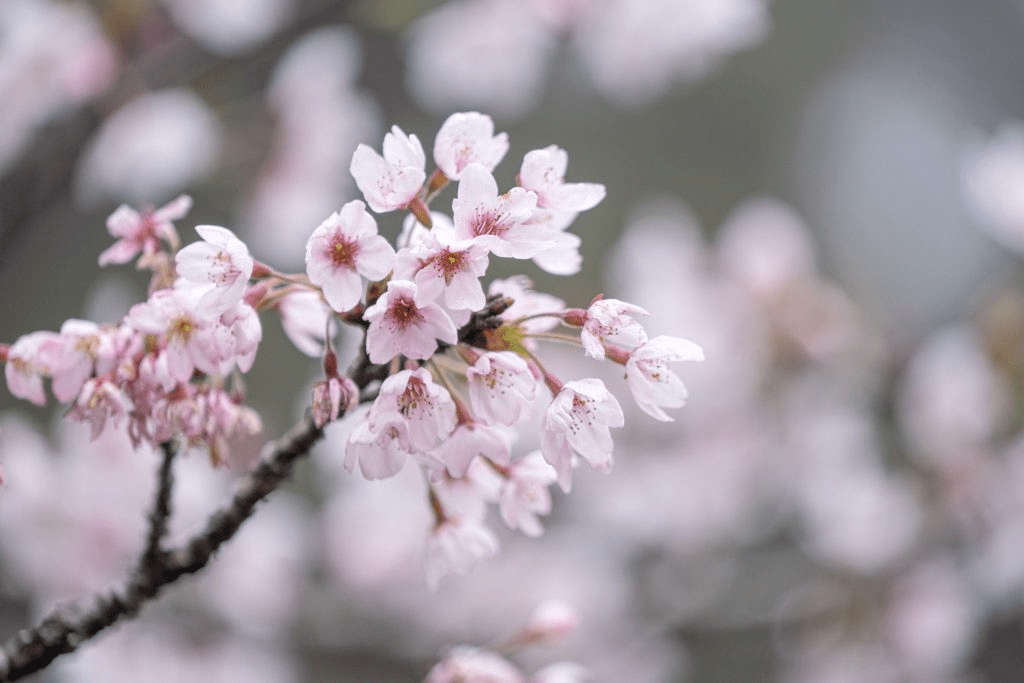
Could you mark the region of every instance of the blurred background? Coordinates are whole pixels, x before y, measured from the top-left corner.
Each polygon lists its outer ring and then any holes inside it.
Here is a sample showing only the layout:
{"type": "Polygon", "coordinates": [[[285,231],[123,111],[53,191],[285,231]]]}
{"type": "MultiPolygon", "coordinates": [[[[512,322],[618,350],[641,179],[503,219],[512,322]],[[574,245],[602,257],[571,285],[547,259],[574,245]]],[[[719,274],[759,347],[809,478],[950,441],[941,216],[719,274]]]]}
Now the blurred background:
{"type": "MultiPolygon", "coordinates": [[[[580,307],[602,292],[649,309],[648,331],[691,338],[705,348],[706,362],[679,368],[691,396],[674,423],[656,423],[630,404],[620,375],[563,349],[552,350],[567,377],[603,376],[627,409],[611,475],[580,472],[571,496],[557,495],[542,539],[502,532],[500,555],[428,592],[419,555],[430,514],[414,471],[371,485],[341,469],[345,425],[332,426],[324,443],[203,576],[173,588],[144,614],[43,675],[43,680],[417,681],[452,644],[499,644],[546,598],[567,599],[581,624],[561,641],[514,657],[527,674],[552,661],[575,660],[597,681],[976,682],[1018,682],[1024,674],[1024,280],[1024,2],[931,0],[352,0],[0,0],[0,340],[8,343],[33,330],[55,330],[69,317],[115,322],[145,294],[147,276],[126,267],[97,269],[96,258],[112,242],[104,221],[119,204],[157,207],[187,192],[196,202],[177,230],[188,243],[197,224],[224,225],[242,236],[256,257],[283,270],[302,270],[306,238],[323,219],[358,194],[347,168],[357,143],[379,148],[391,124],[420,137],[429,154],[437,128],[454,111],[489,113],[512,144],[495,177],[508,188],[526,152],[556,143],[570,154],[566,180],[604,183],[608,197],[572,226],[582,238],[583,271],[565,279],[526,266],[537,287],[580,307]]],[[[80,428],[3,393],[0,458],[9,482],[0,491],[0,623],[9,635],[57,601],[87,594],[123,577],[140,543],[155,457],[108,433],[92,444],[80,428]]],[[[295,351],[269,315],[247,392],[272,438],[301,416],[319,364],[295,351]]],[[[234,475],[193,456],[180,462],[177,533],[184,534],[221,500],[234,475]]],[[[397,235],[402,217],[389,213],[378,220],[384,235],[397,235]]],[[[488,276],[517,272],[499,263],[488,276]]],[[[259,442],[237,446],[253,457],[259,442]]]]}

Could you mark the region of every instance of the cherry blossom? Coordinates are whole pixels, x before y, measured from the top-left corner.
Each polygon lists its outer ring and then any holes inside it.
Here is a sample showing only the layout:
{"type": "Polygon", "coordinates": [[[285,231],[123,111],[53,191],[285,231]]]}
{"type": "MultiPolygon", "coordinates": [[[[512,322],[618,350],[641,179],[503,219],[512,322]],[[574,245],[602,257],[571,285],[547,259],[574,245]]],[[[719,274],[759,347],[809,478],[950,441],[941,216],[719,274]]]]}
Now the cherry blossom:
{"type": "Polygon", "coordinates": [[[437,348],[437,339],[452,345],[457,341],[457,331],[450,317],[436,304],[417,305],[418,286],[413,282],[392,279],[388,284],[388,288],[373,305],[366,310],[364,317],[370,324],[366,336],[366,344],[369,357],[373,363],[384,363],[399,354],[416,359],[429,358],[437,348]]]}
{"type": "Polygon", "coordinates": [[[451,477],[460,478],[465,476],[472,462],[479,456],[498,464],[508,464],[510,457],[510,438],[506,432],[478,422],[470,420],[458,423],[454,430],[430,453],[442,465],[451,477]]]}
{"type": "Polygon", "coordinates": [[[116,427],[120,421],[133,407],[131,400],[112,382],[102,379],[88,379],[77,393],[78,399],[68,412],[69,417],[80,421],[89,423],[91,432],[91,439],[96,440],[103,431],[108,419],[112,419],[116,427]]]}
{"type": "Polygon", "coordinates": [[[674,361],[704,361],[704,355],[702,349],[694,343],[685,339],[667,336],[658,336],[642,344],[631,353],[626,364],[626,378],[631,391],[639,407],[654,418],[661,421],[670,421],[674,420],[662,408],[677,408],[684,405],[687,397],[687,389],[677,375],[668,368],[668,363],[674,361]]]}
{"type": "Polygon", "coordinates": [[[479,520],[468,517],[453,517],[443,521],[434,528],[427,540],[425,564],[426,579],[429,586],[436,587],[443,576],[451,573],[465,575],[479,562],[496,554],[499,547],[497,539],[492,532],[479,520]]]}
{"type": "Polygon", "coordinates": [[[245,244],[226,228],[210,225],[196,226],[196,231],[204,241],[191,243],[178,251],[175,257],[176,271],[179,277],[178,286],[194,289],[197,297],[197,310],[206,315],[223,313],[240,301],[253,271],[254,264],[245,244]]]}
{"type": "Polygon", "coordinates": [[[417,283],[419,300],[428,302],[443,296],[445,305],[450,309],[475,311],[483,307],[486,299],[479,278],[485,274],[488,264],[487,249],[476,240],[456,240],[453,232],[437,225],[414,245],[399,252],[397,272],[417,283]]]}
{"type": "Polygon", "coordinates": [[[508,137],[506,133],[494,134],[494,125],[491,117],[477,112],[453,113],[441,126],[436,136],[433,154],[438,167],[448,178],[457,180],[461,177],[463,169],[470,163],[480,163],[488,172],[493,171],[503,158],[509,147],[508,137]]]}
{"type": "Polygon", "coordinates": [[[596,469],[605,472],[611,469],[613,443],[609,428],[623,426],[625,418],[618,402],[600,379],[585,379],[567,382],[556,395],[547,409],[542,422],[541,449],[544,459],[554,467],[557,472],[559,486],[568,494],[571,487],[572,467],[572,455],[577,453],[596,469]]]}
{"type": "Polygon", "coordinates": [[[117,351],[112,334],[90,321],[71,319],[62,323],[60,335],[44,342],[39,349],[39,360],[47,369],[52,381],[51,387],[56,398],[63,402],[70,401],[76,397],[83,384],[94,374],[101,375],[111,371],[116,361],[117,351]]]}
{"type": "MultiPolygon", "coordinates": [[[[631,348],[639,345],[647,341],[647,336],[642,326],[633,318],[638,315],[648,315],[647,311],[638,306],[614,299],[600,299],[591,304],[583,317],[581,339],[586,354],[602,361],[605,356],[604,344],[609,341],[624,344],[631,348]]],[[[578,309],[565,317],[569,324],[578,324],[580,316],[578,309]]]]}
{"type": "Polygon", "coordinates": [[[529,416],[529,411],[536,392],[537,382],[524,359],[513,352],[490,352],[482,355],[466,371],[470,398],[475,413],[484,423],[512,425],[529,416]]]}
{"type": "Polygon", "coordinates": [[[307,243],[306,250],[306,271],[311,283],[321,287],[328,304],[337,312],[347,311],[358,303],[362,295],[362,276],[372,280],[383,279],[394,267],[395,252],[388,242],[377,233],[376,223],[361,201],[354,200],[344,205],[341,211],[333,214],[314,230],[307,243]]]}
{"type": "Polygon", "coordinates": [[[391,424],[378,431],[372,430],[366,421],[356,424],[345,445],[344,467],[351,472],[358,463],[362,475],[367,479],[378,479],[391,477],[398,473],[405,464],[409,456],[409,452],[402,444],[402,423],[391,424]]]}
{"type": "Polygon", "coordinates": [[[312,390],[313,396],[311,406],[311,411],[315,422],[318,427],[322,427],[329,422],[336,420],[341,414],[351,411],[356,405],[358,401],[358,389],[352,380],[346,377],[340,378],[335,376],[326,379],[314,385],[312,390]]]}
{"type": "Polygon", "coordinates": [[[391,132],[385,135],[383,146],[383,157],[365,144],[359,145],[353,155],[350,167],[350,171],[367,203],[375,212],[382,213],[405,207],[416,198],[426,177],[425,168],[426,158],[421,144],[415,135],[407,135],[397,126],[393,126],[391,132]]]}
{"type": "Polygon", "coordinates": [[[49,370],[38,355],[44,344],[59,339],[55,332],[37,331],[20,337],[7,350],[5,360],[5,376],[9,390],[14,396],[28,400],[39,406],[45,405],[46,401],[42,380],[44,375],[48,376],[49,370]]]}
{"type": "Polygon", "coordinates": [[[119,240],[99,256],[99,266],[127,263],[141,253],[146,257],[162,250],[161,241],[174,248],[179,244],[179,238],[172,222],[183,218],[192,207],[192,198],[186,195],[181,196],[157,210],[146,210],[142,214],[126,205],[121,205],[107,220],[108,232],[119,240]]]}
{"type": "Polygon", "coordinates": [[[277,305],[277,309],[280,315],[282,327],[287,337],[298,350],[308,356],[316,358],[322,355],[324,346],[323,341],[328,329],[328,322],[331,310],[324,302],[319,292],[304,289],[290,292],[282,297],[277,305]]]}
{"type": "Polygon", "coordinates": [[[401,425],[399,437],[404,449],[415,452],[427,452],[435,447],[454,430],[456,419],[456,408],[449,393],[442,387],[435,383],[426,369],[421,368],[417,370],[404,370],[389,377],[382,383],[379,394],[368,414],[367,423],[372,431],[379,432],[391,425],[401,425]]]}
{"type": "Polygon", "coordinates": [[[453,216],[456,234],[460,239],[476,239],[494,254],[501,257],[530,258],[551,246],[550,229],[529,223],[536,207],[537,198],[534,193],[517,187],[502,195],[498,195],[498,187],[494,178],[486,168],[476,162],[465,167],[458,188],[458,197],[452,201],[453,216]]]}
{"type": "Polygon", "coordinates": [[[605,196],[605,186],[597,183],[565,183],[564,178],[568,163],[568,153],[554,144],[543,149],[533,150],[525,155],[518,177],[518,181],[520,186],[535,193],[537,197],[537,207],[567,213],[576,213],[590,209],[597,205],[605,196]]]}
{"type": "Polygon", "coordinates": [[[550,514],[552,502],[548,487],[556,481],[558,474],[539,451],[534,451],[512,464],[508,469],[507,478],[499,493],[499,508],[502,519],[511,528],[520,530],[528,536],[537,537],[544,533],[537,516],[550,514]]]}

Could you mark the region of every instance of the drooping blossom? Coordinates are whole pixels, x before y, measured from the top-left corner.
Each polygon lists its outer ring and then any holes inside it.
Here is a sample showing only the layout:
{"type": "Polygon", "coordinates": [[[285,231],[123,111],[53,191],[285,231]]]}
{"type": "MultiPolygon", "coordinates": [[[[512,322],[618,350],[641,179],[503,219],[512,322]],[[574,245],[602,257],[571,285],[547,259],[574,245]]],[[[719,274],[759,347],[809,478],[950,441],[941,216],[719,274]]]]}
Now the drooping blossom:
{"type": "Polygon", "coordinates": [[[203,240],[194,242],[180,249],[175,256],[176,269],[179,279],[175,285],[194,289],[197,297],[197,309],[204,314],[219,314],[231,308],[241,300],[255,265],[245,244],[226,228],[210,225],[196,226],[196,231],[203,240]]]}
{"type": "Polygon", "coordinates": [[[472,365],[465,369],[470,398],[474,412],[480,420],[488,424],[512,425],[527,417],[536,392],[537,382],[525,360],[514,352],[486,352],[472,365]]]}
{"type": "Polygon", "coordinates": [[[415,135],[407,135],[397,126],[393,126],[391,132],[386,134],[383,143],[383,156],[365,144],[360,144],[353,155],[350,167],[350,172],[368,204],[374,212],[382,213],[405,207],[417,196],[426,178],[425,166],[426,158],[421,143],[415,135]]]}
{"type": "Polygon", "coordinates": [[[403,370],[389,377],[382,383],[379,393],[370,410],[367,423],[373,432],[381,432],[390,425],[399,425],[399,439],[406,450],[417,452],[426,452],[438,446],[454,429],[456,420],[456,407],[448,391],[436,383],[426,369],[421,368],[417,370],[403,370]]]}
{"type": "Polygon", "coordinates": [[[499,492],[499,511],[504,522],[512,529],[518,529],[528,536],[537,537],[543,535],[543,528],[537,517],[551,513],[552,502],[548,487],[557,480],[557,472],[545,459],[540,451],[533,451],[511,465],[508,469],[507,478],[499,492]]]}
{"type": "Polygon", "coordinates": [[[357,405],[359,396],[358,388],[350,378],[336,376],[327,378],[315,384],[312,390],[311,414],[317,427],[322,427],[328,423],[337,419],[340,414],[344,414],[350,411],[357,405]]]}
{"type": "Polygon", "coordinates": [[[107,220],[107,229],[118,241],[99,256],[99,266],[127,263],[141,253],[145,256],[151,256],[162,249],[161,240],[173,248],[179,244],[179,239],[172,222],[183,218],[192,207],[192,198],[186,195],[182,195],[160,208],[141,213],[126,205],[121,205],[107,220]]]}
{"type": "Polygon", "coordinates": [[[648,340],[643,327],[633,318],[638,315],[648,315],[647,311],[637,306],[615,299],[601,299],[591,304],[586,312],[581,333],[581,341],[587,355],[600,360],[604,360],[605,354],[604,344],[608,341],[623,344],[632,349],[648,340]]]}
{"type": "Polygon", "coordinates": [[[375,220],[365,209],[365,205],[360,200],[353,200],[344,205],[341,211],[333,214],[314,230],[307,243],[306,250],[306,271],[311,283],[321,287],[328,303],[335,311],[344,312],[355,306],[361,297],[363,289],[361,276],[375,281],[386,277],[394,266],[395,252],[387,241],[378,234],[375,220]]]}
{"type": "Polygon", "coordinates": [[[428,358],[436,351],[438,339],[451,345],[457,341],[457,331],[454,324],[447,314],[435,304],[420,305],[416,303],[418,288],[413,281],[391,280],[386,291],[378,299],[375,304],[366,310],[364,317],[370,324],[366,336],[366,347],[371,362],[379,364],[387,362],[399,353],[415,360],[428,358]]]}
{"type": "Polygon", "coordinates": [[[452,202],[453,215],[456,234],[460,239],[476,239],[498,257],[529,258],[551,246],[550,229],[530,223],[536,206],[537,196],[532,192],[516,187],[499,196],[497,183],[491,173],[480,164],[474,163],[464,168],[458,188],[458,195],[452,202]]]}
{"type": "Polygon", "coordinates": [[[541,449],[544,459],[554,467],[558,475],[558,482],[563,491],[569,492],[571,485],[573,454],[578,454],[596,469],[605,473],[611,469],[613,444],[609,428],[624,426],[624,416],[619,403],[598,378],[567,382],[556,395],[547,409],[542,422],[541,449]]]}
{"type": "Polygon", "coordinates": [[[687,397],[686,387],[676,374],[667,366],[670,361],[704,361],[703,351],[697,344],[682,338],[666,336],[658,336],[644,343],[630,353],[626,366],[626,379],[637,405],[648,414],[660,421],[670,421],[674,419],[661,408],[677,408],[684,405],[687,397]]]}
{"type": "Polygon", "coordinates": [[[494,134],[494,125],[490,116],[476,112],[453,113],[441,126],[436,136],[433,153],[435,162],[440,170],[450,179],[457,180],[461,177],[463,169],[471,163],[480,163],[487,171],[493,171],[503,158],[509,147],[508,137],[506,133],[494,134]]]}
{"type": "Polygon", "coordinates": [[[508,464],[511,456],[509,435],[504,431],[473,420],[468,420],[458,423],[455,428],[430,454],[442,465],[451,477],[459,478],[465,476],[472,462],[479,456],[483,457],[494,463],[501,465],[508,464]]]}
{"type": "Polygon", "coordinates": [[[481,561],[496,554],[499,547],[497,539],[491,530],[484,525],[481,520],[466,516],[448,518],[434,528],[427,540],[426,547],[425,569],[427,582],[430,587],[436,587],[443,576],[452,573],[464,576],[481,561]]]}
{"type": "Polygon", "coordinates": [[[367,422],[363,421],[356,424],[345,445],[344,467],[351,472],[358,463],[363,476],[367,479],[380,479],[393,476],[401,470],[410,455],[408,449],[402,445],[401,429],[394,423],[378,431],[372,430],[367,422]]]}
{"type": "Polygon", "coordinates": [[[110,380],[93,378],[86,381],[77,393],[78,399],[68,412],[68,417],[90,424],[91,440],[97,439],[103,431],[108,419],[112,419],[116,428],[121,420],[133,407],[131,400],[110,380]]]}

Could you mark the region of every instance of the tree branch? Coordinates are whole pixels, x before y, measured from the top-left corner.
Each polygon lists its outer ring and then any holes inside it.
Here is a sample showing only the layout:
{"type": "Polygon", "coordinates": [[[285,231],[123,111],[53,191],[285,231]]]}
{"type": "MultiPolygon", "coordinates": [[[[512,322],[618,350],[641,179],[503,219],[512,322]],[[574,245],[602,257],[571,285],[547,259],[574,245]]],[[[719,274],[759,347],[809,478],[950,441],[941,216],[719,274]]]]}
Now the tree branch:
{"type": "Polygon", "coordinates": [[[0,681],[13,681],[43,669],[60,655],[74,651],[82,643],[122,619],[133,616],[165,586],[206,566],[218,548],[235,534],[241,525],[253,512],[257,503],[278,487],[290,474],[295,461],[307,453],[324,434],[308,416],[278,440],[267,446],[265,454],[255,469],[239,481],[231,500],[208,520],[205,528],[182,546],[168,551],[160,551],[160,541],[166,530],[171,482],[170,470],[174,452],[170,444],[162,444],[164,455],[147,544],[138,566],[124,586],[80,603],[57,607],[35,626],[21,631],[0,647],[0,681]]]}

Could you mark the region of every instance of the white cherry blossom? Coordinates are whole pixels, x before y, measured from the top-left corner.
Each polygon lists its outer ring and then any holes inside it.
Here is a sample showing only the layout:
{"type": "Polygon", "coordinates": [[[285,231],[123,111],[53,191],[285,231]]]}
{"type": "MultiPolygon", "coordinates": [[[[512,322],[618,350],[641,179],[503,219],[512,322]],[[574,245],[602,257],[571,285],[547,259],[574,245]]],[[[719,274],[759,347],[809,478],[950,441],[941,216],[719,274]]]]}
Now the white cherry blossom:
{"type": "Polygon", "coordinates": [[[529,537],[540,537],[543,533],[543,528],[537,516],[550,514],[552,503],[548,487],[557,480],[557,472],[545,459],[540,451],[533,451],[508,467],[508,475],[499,495],[499,511],[504,522],[511,528],[520,530],[529,537]]]}
{"type": "Polygon", "coordinates": [[[425,166],[426,158],[421,144],[415,135],[407,135],[397,126],[393,126],[391,132],[386,134],[383,143],[383,156],[363,143],[359,145],[353,155],[350,167],[351,174],[372,210],[381,213],[405,207],[417,196],[426,178],[425,166]]]}
{"type": "Polygon", "coordinates": [[[482,165],[473,162],[464,169],[458,188],[458,194],[452,203],[454,223],[456,234],[460,239],[476,239],[498,257],[531,258],[552,245],[551,232],[547,226],[530,223],[536,207],[536,196],[533,192],[517,187],[499,196],[497,183],[491,173],[482,165]]]}
{"type": "Polygon", "coordinates": [[[609,428],[623,426],[625,418],[618,402],[600,379],[585,379],[567,382],[553,399],[546,412],[542,422],[541,449],[544,459],[554,467],[558,476],[558,482],[563,491],[569,492],[571,485],[573,454],[578,454],[596,469],[605,473],[611,469],[613,444],[609,428]]]}
{"type": "Polygon", "coordinates": [[[537,381],[531,372],[527,363],[522,357],[512,352],[489,352],[480,356],[475,363],[467,368],[466,375],[470,398],[475,413],[484,423],[513,425],[528,417],[530,408],[536,392],[537,381]]]}
{"type": "Polygon", "coordinates": [[[691,341],[677,337],[665,336],[658,336],[644,343],[631,353],[626,364],[626,379],[637,405],[648,414],[660,421],[670,421],[674,420],[662,408],[678,408],[685,404],[688,394],[685,386],[676,374],[668,368],[668,363],[675,361],[704,361],[703,349],[691,341]]]}
{"type": "Polygon", "coordinates": [[[587,312],[581,333],[581,341],[587,355],[603,361],[605,356],[604,343],[609,342],[621,343],[633,348],[647,341],[647,336],[642,326],[633,318],[638,315],[648,316],[648,312],[638,306],[614,299],[601,299],[592,303],[587,312]]]}
{"type": "Polygon", "coordinates": [[[604,185],[596,183],[565,183],[564,178],[568,163],[568,153],[554,144],[543,149],[533,150],[525,155],[518,178],[520,186],[537,194],[537,207],[565,213],[576,213],[593,208],[603,199],[606,193],[604,185]]]}
{"type": "Polygon", "coordinates": [[[471,163],[479,163],[487,170],[492,172],[508,151],[509,145],[507,133],[494,134],[494,125],[490,116],[476,112],[453,113],[442,125],[437,134],[433,151],[435,163],[448,178],[457,180],[461,177],[463,169],[471,163]]]}
{"type": "Polygon", "coordinates": [[[196,232],[202,237],[202,241],[192,243],[179,250],[175,257],[176,269],[179,279],[176,285],[194,289],[198,298],[197,309],[204,314],[217,314],[229,309],[241,300],[253,270],[254,263],[245,244],[226,228],[210,225],[196,226],[196,232]]]}

